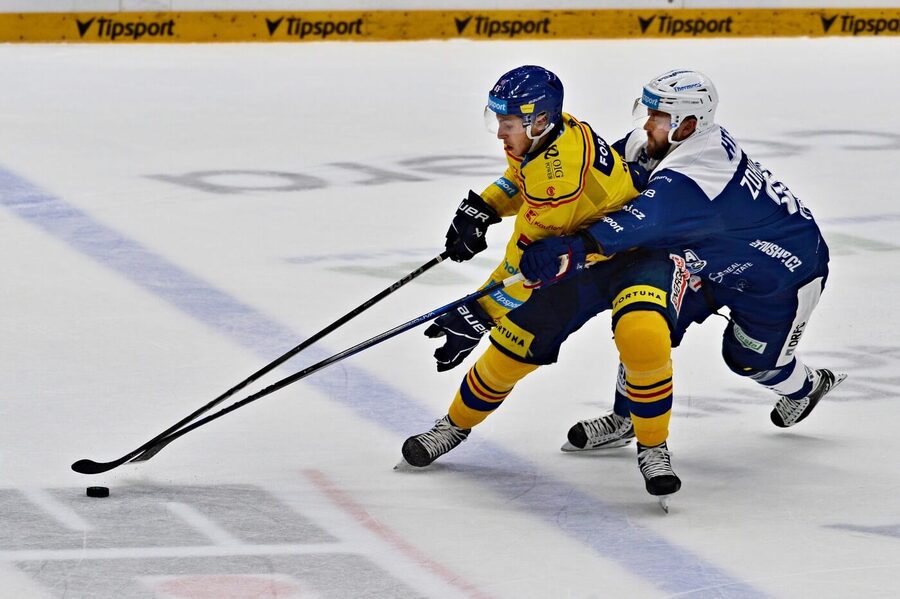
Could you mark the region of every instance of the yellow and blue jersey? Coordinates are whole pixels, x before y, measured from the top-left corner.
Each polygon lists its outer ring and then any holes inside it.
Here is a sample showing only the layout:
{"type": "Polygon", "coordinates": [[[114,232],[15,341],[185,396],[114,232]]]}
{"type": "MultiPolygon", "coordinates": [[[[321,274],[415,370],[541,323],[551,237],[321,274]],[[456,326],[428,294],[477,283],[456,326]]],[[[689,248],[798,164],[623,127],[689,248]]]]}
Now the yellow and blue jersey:
{"type": "MultiPolygon", "coordinates": [[[[563,112],[563,127],[553,143],[539,152],[520,157],[507,153],[508,167],[503,175],[485,189],[481,195],[502,217],[515,215],[514,231],[507,245],[503,262],[493,271],[487,285],[517,273],[522,252],[530,243],[546,237],[573,234],[625,205],[639,194],[628,165],[616,151],[587,124],[563,112]]],[[[526,301],[531,292],[520,283],[478,300],[480,304],[495,320],[526,301]]]]}

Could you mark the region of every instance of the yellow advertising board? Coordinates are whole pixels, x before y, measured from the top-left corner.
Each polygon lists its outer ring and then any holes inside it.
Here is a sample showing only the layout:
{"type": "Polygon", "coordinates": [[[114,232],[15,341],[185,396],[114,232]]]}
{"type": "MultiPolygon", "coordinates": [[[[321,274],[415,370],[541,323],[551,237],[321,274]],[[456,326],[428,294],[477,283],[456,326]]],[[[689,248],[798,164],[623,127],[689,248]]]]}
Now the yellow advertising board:
{"type": "Polygon", "coordinates": [[[0,42],[100,42],[104,43],[369,41],[404,41],[438,39],[511,40],[736,37],[900,36],[900,8],[874,9],[841,9],[555,10],[521,10],[474,11],[458,10],[371,11],[109,13],[30,13],[0,14],[0,42]]]}

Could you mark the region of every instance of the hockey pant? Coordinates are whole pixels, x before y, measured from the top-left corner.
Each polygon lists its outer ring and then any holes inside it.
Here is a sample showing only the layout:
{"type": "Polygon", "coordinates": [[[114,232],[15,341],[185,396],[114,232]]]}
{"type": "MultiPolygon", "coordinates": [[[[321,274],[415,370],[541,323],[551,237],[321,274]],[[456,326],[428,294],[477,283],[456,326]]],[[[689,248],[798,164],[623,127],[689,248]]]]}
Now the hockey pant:
{"type": "Polygon", "coordinates": [[[525,304],[508,313],[491,332],[491,346],[466,375],[450,409],[450,418],[458,427],[469,428],[479,423],[500,405],[518,381],[539,365],[555,363],[562,342],[594,316],[606,310],[612,310],[612,325],[625,374],[625,388],[637,438],[643,445],[656,445],[666,440],[672,400],[672,372],[670,331],[676,321],[681,302],[687,288],[688,274],[680,257],[657,251],[636,251],[620,255],[549,287],[537,289],[525,304]]]}

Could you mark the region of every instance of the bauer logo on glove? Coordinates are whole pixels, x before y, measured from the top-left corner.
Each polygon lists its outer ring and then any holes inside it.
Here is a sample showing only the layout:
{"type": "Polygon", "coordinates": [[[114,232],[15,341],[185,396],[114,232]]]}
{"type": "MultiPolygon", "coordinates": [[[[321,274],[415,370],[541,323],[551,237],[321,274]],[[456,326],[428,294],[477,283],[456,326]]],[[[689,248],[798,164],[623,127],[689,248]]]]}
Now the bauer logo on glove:
{"type": "Polygon", "coordinates": [[[431,338],[447,337],[445,343],[434,352],[434,356],[437,362],[437,370],[441,372],[452,369],[459,364],[474,350],[481,338],[494,324],[492,319],[477,302],[461,305],[454,311],[449,312],[438,318],[424,331],[425,335],[431,338]]]}
{"type": "Polygon", "coordinates": [[[500,222],[500,218],[494,210],[484,201],[480,195],[470,190],[467,198],[461,202],[446,234],[446,241],[445,246],[447,255],[451,260],[459,262],[468,260],[487,248],[486,233],[487,229],[490,225],[500,222]]]}

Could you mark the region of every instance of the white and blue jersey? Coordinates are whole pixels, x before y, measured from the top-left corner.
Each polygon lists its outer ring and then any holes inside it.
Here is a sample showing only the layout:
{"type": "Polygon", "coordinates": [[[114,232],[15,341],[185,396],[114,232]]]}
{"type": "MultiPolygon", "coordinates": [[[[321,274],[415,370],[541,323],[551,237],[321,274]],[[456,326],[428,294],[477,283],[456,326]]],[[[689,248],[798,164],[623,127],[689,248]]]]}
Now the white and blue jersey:
{"type": "Polygon", "coordinates": [[[827,274],[828,249],[810,212],[787,188],[760,165],[750,159],[725,129],[717,125],[706,132],[692,135],[659,161],[650,160],[646,153],[646,137],[642,130],[635,130],[613,146],[630,162],[640,164],[649,171],[646,187],[636,199],[590,226],[588,230],[608,255],[638,247],[666,249],[677,248],[684,253],[689,271],[703,279],[750,296],[769,296],[800,285],[811,278],[827,274]]]}

